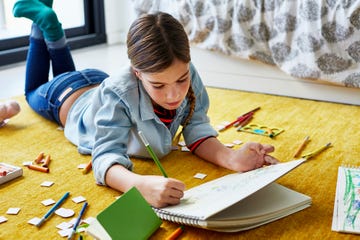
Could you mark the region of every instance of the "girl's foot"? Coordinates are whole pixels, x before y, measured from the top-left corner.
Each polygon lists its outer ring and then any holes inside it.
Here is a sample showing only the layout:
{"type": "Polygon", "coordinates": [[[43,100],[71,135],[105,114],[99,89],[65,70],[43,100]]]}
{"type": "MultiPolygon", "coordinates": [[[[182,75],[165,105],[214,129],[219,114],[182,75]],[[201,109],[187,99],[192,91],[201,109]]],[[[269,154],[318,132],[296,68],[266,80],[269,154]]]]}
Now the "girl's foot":
{"type": "Polygon", "coordinates": [[[51,2],[46,0],[46,4],[44,3],[38,0],[17,0],[13,8],[13,15],[16,17],[24,17],[29,19],[33,21],[42,31],[45,39],[49,41],[56,41],[63,37],[64,33],[60,23],[59,22],[56,14],[51,7],[45,5],[51,2]]]}
{"type": "Polygon", "coordinates": [[[10,118],[14,116],[20,112],[20,106],[18,103],[18,102],[12,100],[4,103],[0,103],[0,122],[2,122],[5,120],[10,118]]]}
{"type": "Polygon", "coordinates": [[[52,8],[53,2],[53,0],[38,0],[43,3],[47,6],[51,8],[52,8]]]}

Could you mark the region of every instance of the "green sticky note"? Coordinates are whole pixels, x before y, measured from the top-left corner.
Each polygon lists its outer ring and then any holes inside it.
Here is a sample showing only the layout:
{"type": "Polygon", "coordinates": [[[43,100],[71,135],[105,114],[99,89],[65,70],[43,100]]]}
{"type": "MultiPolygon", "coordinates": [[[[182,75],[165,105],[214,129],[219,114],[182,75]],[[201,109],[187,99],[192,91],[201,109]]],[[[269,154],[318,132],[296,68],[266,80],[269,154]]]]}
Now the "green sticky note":
{"type": "Polygon", "coordinates": [[[130,240],[147,239],[159,228],[162,223],[161,219],[156,214],[150,205],[146,201],[138,190],[134,187],[133,187],[95,217],[112,239],[128,239],[130,240]]]}

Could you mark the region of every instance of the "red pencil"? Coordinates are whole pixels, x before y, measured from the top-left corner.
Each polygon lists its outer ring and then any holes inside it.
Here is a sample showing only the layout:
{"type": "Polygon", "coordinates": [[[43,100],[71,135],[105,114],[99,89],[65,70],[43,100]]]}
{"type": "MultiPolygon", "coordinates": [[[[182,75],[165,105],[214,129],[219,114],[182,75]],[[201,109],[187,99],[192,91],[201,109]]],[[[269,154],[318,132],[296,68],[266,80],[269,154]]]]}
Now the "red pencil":
{"type": "Polygon", "coordinates": [[[238,126],[237,131],[240,131],[242,127],[246,126],[252,119],[253,117],[253,115],[249,115],[248,117],[241,122],[238,126]]]}
{"type": "Polygon", "coordinates": [[[248,113],[240,118],[239,117],[239,121],[233,125],[235,126],[233,127],[238,127],[239,125],[243,125],[243,123],[248,121],[248,119],[251,119],[253,117],[254,113],[255,112],[252,112],[248,113]]]}
{"type": "Polygon", "coordinates": [[[244,114],[243,114],[237,118],[237,119],[223,127],[218,130],[221,131],[222,131],[226,129],[231,127],[239,122],[244,121],[248,116],[249,115],[253,115],[255,111],[256,111],[261,108],[259,107],[258,107],[254,109],[244,114]]]}
{"type": "Polygon", "coordinates": [[[239,121],[239,119],[237,119],[232,122],[226,125],[219,129],[219,131],[224,131],[226,129],[231,127],[239,121]]]}

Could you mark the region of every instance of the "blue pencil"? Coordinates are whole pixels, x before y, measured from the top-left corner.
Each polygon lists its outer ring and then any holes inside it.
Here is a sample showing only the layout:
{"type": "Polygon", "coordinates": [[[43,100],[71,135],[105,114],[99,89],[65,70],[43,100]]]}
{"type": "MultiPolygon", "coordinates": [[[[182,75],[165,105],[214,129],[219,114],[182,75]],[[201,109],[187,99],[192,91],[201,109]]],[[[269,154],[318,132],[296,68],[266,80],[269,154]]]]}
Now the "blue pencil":
{"type": "Polygon", "coordinates": [[[82,216],[83,216],[85,211],[88,204],[86,201],[83,205],[83,206],[79,214],[78,218],[77,218],[72,230],[71,234],[68,236],[68,240],[71,240],[73,236],[76,231],[76,229],[78,226],[81,220],[82,216]]]}
{"type": "Polygon", "coordinates": [[[69,195],[71,193],[67,192],[66,192],[60,200],[45,214],[36,226],[39,227],[49,218],[62,203],[69,195]]]}

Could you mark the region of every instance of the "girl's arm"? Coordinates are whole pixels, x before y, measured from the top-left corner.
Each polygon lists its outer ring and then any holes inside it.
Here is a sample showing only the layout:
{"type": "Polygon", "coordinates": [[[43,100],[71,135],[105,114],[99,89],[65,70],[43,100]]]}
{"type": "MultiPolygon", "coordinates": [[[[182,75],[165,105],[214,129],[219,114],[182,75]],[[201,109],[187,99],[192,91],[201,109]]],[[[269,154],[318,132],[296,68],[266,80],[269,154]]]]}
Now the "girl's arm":
{"type": "Polygon", "coordinates": [[[279,161],[268,154],[274,151],[274,149],[272,145],[256,143],[252,142],[246,143],[239,149],[235,150],[225,147],[217,138],[213,137],[207,139],[198,146],[194,153],[198,156],[208,161],[225,168],[235,171],[243,172],[255,169],[263,166],[264,165],[275,164],[279,161]]]}
{"type": "Polygon", "coordinates": [[[118,164],[115,164],[109,168],[106,174],[105,179],[107,185],[112,188],[119,191],[124,192],[135,186],[140,192],[149,204],[155,207],[164,207],[168,205],[174,205],[179,203],[184,194],[185,187],[184,183],[178,180],[171,178],[166,178],[162,176],[146,175],[140,175],[133,172],[118,164]]]}

